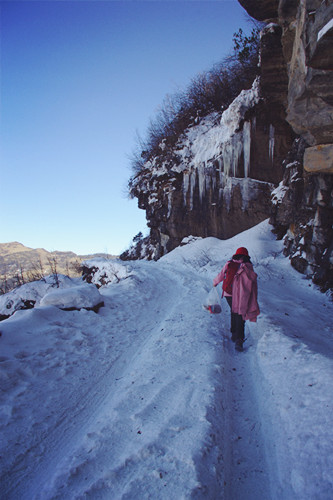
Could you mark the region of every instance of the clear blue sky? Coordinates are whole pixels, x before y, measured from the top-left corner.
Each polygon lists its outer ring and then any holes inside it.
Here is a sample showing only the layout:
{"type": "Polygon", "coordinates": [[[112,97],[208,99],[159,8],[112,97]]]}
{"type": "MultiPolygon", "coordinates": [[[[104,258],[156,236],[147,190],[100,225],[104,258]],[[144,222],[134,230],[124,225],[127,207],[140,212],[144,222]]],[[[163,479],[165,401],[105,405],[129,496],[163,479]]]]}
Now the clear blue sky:
{"type": "Polygon", "coordinates": [[[128,247],[133,237],[140,231],[147,235],[145,212],[137,208],[137,200],[128,200],[125,187],[130,176],[129,157],[135,145],[136,132],[143,136],[149,122],[166,95],[185,88],[198,73],[209,69],[232,51],[232,35],[241,27],[246,31],[250,31],[245,12],[236,0],[198,1],[187,0],[153,1],[11,1],[0,2],[1,42],[1,87],[0,242],[18,241],[29,247],[42,247],[48,250],[71,250],[79,254],[102,252],[117,254],[128,247]]]}

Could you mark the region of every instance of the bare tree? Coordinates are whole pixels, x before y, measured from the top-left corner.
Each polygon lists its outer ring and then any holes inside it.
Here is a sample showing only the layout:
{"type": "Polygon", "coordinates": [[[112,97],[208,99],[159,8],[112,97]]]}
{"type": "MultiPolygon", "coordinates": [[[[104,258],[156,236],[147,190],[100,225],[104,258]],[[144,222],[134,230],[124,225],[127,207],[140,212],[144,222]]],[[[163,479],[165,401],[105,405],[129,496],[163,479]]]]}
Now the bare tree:
{"type": "Polygon", "coordinates": [[[44,268],[41,258],[38,259],[38,260],[31,263],[31,270],[27,272],[28,276],[28,281],[35,281],[43,279],[45,275],[44,268]]]}
{"type": "Polygon", "coordinates": [[[81,261],[77,259],[73,262],[71,262],[70,266],[71,268],[76,274],[81,275],[82,273],[82,265],[81,261]]]}
{"type": "Polygon", "coordinates": [[[66,267],[65,265],[66,270],[66,274],[69,278],[70,274],[70,265],[68,260],[66,260],[66,267]]]}
{"type": "Polygon", "coordinates": [[[16,281],[16,286],[20,286],[26,283],[26,279],[24,275],[24,271],[22,262],[18,262],[16,263],[17,269],[17,271],[13,277],[16,281]]]}
{"type": "Polygon", "coordinates": [[[48,262],[50,269],[51,273],[53,276],[56,286],[59,287],[59,278],[57,270],[57,260],[55,256],[51,256],[53,257],[48,257],[48,262]]]}
{"type": "Polygon", "coordinates": [[[10,289],[10,287],[8,281],[8,274],[7,267],[5,264],[3,274],[1,275],[0,288],[0,294],[4,294],[8,292],[10,289]]]}

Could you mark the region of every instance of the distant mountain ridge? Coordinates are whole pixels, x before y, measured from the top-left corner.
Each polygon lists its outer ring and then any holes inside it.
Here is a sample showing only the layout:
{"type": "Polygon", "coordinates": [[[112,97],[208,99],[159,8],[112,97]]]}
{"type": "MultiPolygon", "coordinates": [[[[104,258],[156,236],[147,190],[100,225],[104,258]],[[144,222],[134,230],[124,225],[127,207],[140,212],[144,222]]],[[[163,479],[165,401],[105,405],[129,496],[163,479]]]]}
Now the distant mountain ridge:
{"type": "Polygon", "coordinates": [[[95,257],[116,258],[116,256],[104,253],[79,255],[71,251],[56,251],[50,252],[41,247],[36,249],[27,247],[20,242],[16,242],[0,243],[0,292],[7,291],[15,286],[34,279],[38,279],[45,275],[52,274],[56,271],[59,274],[63,274],[74,277],[80,275],[80,266],[82,261],[95,257]]]}

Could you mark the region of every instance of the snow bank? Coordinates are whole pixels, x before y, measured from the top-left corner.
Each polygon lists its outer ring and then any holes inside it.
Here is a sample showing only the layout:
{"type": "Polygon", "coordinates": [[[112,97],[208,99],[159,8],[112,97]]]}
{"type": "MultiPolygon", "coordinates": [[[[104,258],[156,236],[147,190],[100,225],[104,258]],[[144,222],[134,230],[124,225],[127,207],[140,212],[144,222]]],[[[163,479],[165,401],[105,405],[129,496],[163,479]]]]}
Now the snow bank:
{"type": "Polygon", "coordinates": [[[80,281],[80,279],[73,279],[63,275],[58,275],[57,280],[57,284],[54,277],[50,275],[41,280],[28,283],[14,289],[8,293],[0,296],[0,315],[9,316],[15,312],[22,309],[28,309],[39,305],[41,300],[45,294],[59,286],[60,289],[65,289],[77,285],[80,281]]]}
{"type": "Polygon", "coordinates": [[[85,308],[93,308],[103,302],[103,299],[101,295],[98,291],[95,285],[85,284],[65,289],[58,289],[47,293],[40,301],[40,306],[54,306],[63,309],[67,309],[74,308],[78,309],[85,308]]]}

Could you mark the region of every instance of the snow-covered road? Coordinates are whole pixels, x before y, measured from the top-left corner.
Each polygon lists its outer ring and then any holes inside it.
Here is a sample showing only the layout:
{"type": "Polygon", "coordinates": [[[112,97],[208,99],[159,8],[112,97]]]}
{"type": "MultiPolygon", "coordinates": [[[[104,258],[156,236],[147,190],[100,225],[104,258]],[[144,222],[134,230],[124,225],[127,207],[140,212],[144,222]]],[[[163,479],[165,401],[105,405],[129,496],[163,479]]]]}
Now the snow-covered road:
{"type": "Polygon", "coordinates": [[[65,311],[49,306],[18,312],[0,325],[1,436],[1,498],[6,499],[183,499],[196,498],[223,499],[331,499],[333,493],[332,388],[332,303],[293,269],[281,255],[281,241],[276,243],[266,222],[225,242],[212,238],[197,240],[175,250],[157,262],[129,262],[121,281],[100,289],[106,305],[96,314],[91,311],[65,311]],[[247,324],[245,353],[236,353],[230,340],[228,305],[222,301],[222,315],[211,315],[201,306],[214,277],[236,248],[246,244],[259,277],[259,296],[262,312],[257,324],[247,324]]]}

